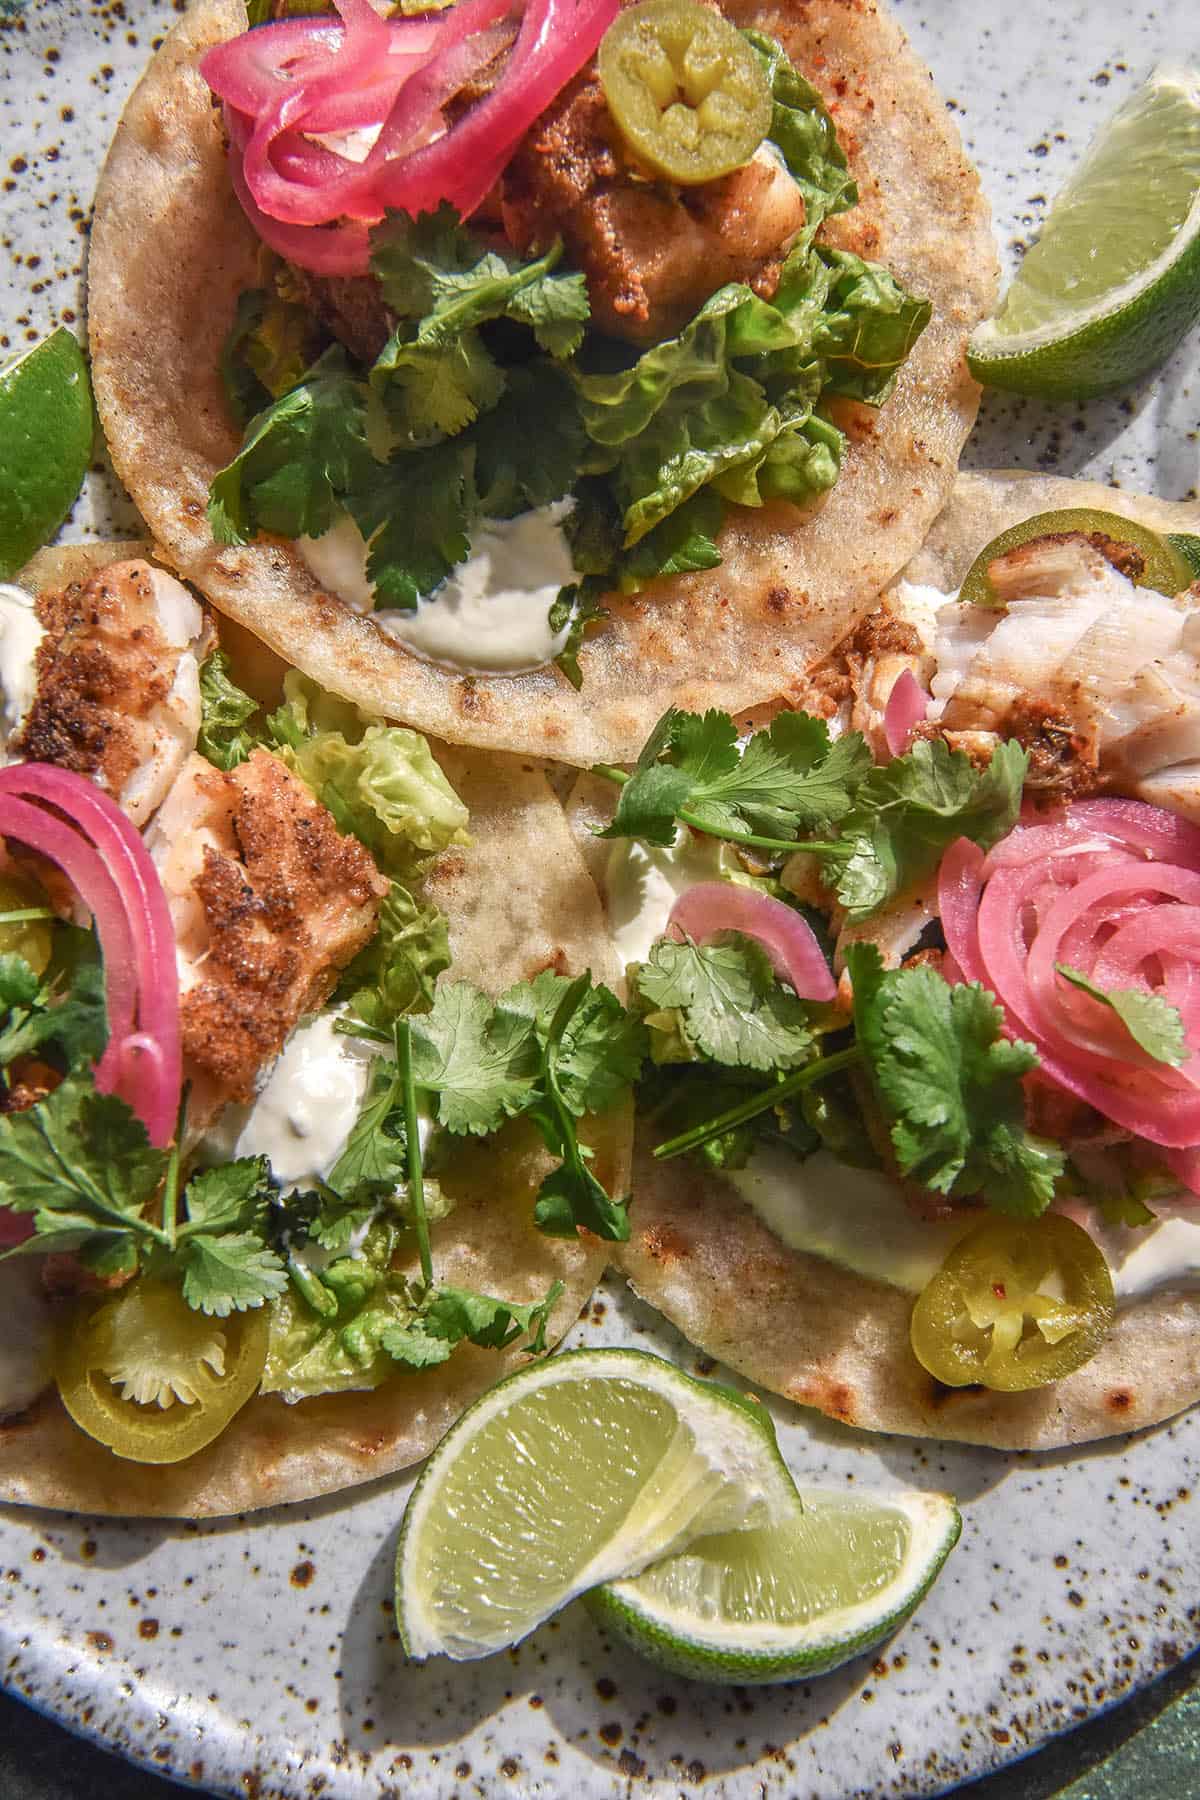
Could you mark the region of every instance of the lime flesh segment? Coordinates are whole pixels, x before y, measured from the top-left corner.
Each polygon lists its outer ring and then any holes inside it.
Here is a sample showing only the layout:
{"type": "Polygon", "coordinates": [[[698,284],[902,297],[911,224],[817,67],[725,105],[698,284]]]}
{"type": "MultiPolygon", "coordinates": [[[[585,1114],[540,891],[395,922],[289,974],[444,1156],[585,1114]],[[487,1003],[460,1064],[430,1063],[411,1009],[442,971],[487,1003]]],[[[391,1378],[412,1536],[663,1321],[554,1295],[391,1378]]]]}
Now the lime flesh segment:
{"type": "Polygon", "coordinates": [[[1132,96],[1094,140],[1078,170],[1055,201],[1038,238],[1025,257],[996,317],[977,329],[967,349],[970,369],[984,383],[1050,398],[1089,398],[1135,381],[1160,363],[1200,314],[1200,71],[1182,66],[1162,67],[1132,96]]]}
{"type": "Polygon", "coordinates": [[[892,1496],[849,1495],[838,1491],[800,1490],[804,1511],[774,1526],[705,1537],[633,1578],[610,1583],[589,1596],[588,1604],[599,1622],[665,1671],[714,1682],[763,1685],[825,1673],[884,1640],[912,1613],[935,1579],[961,1532],[961,1517],[949,1496],[916,1492],[892,1496]]]}
{"type": "Polygon", "coordinates": [[[1142,553],[1146,565],[1136,585],[1149,587],[1171,598],[1185,590],[1195,578],[1185,545],[1198,541],[1177,535],[1165,537],[1121,515],[1094,508],[1072,508],[1040,514],[1014,524],[991,541],[975,559],[962,583],[958,599],[965,603],[995,607],[999,602],[988,573],[991,563],[1012,550],[1043,536],[1065,533],[1101,534],[1120,544],[1129,544],[1142,553]]]}
{"type": "Polygon", "coordinates": [[[634,1351],[576,1351],[523,1369],[492,1389],[466,1412],[436,1449],[408,1502],[396,1556],[396,1615],[402,1641],[414,1659],[442,1653],[464,1661],[518,1642],[573,1597],[607,1580],[637,1571],[696,1537],[787,1517],[796,1510],[795,1488],[780,1457],[767,1413],[729,1390],[696,1381],[659,1359],[634,1351]]]}

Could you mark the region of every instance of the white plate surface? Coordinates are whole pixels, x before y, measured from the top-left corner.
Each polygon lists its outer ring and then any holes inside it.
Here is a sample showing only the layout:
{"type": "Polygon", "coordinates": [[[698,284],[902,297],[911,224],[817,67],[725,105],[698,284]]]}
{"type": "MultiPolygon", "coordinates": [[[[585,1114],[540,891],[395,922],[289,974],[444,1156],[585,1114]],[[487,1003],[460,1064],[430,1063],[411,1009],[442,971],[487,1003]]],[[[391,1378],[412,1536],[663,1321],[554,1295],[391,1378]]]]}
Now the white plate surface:
{"type": "MultiPolygon", "coordinates": [[[[472,1796],[718,1796],[733,1800],[932,1794],[1003,1763],[1116,1699],[1200,1643],[1196,1490],[1200,1476],[1200,1417],[1078,1454],[1019,1456],[856,1435],[776,1403],[783,1452],[805,1481],[950,1488],[964,1504],[964,1541],[918,1616],[881,1653],[807,1687],[718,1691],[666,1679],[605,1641],[576,1607],[516,1652],[483,1665],[406,1667],[391,1625],[390,1565],[408,1484],[400,1479],[320,1504],[209,1526],[115,1523],[15,1510],[0,1511],[0,1671],[12,1690],[148,1765],[242,1800],[472,1796]]],[[[1192,0],[1166,0],[1151,12],[1108,0],[1043,7],[997,0],[985,10],[953,0],[899,0],[900,14],[953,109],[992,201],[1001,251],[1010,267],[1095,125],[1160,58],[1196,48],[1192,0]]],[[[35,0],[22,22],[0,26],[0,349],[17,348],[61,320],[81,328],[86,221],[99,160],[129,87],[176,12],[169,0],[35,0]]],[[[1076,411],[989,399],[964,461],[1083,473],[1179,499],[1198,483],[1196,335],[1153,382],[1131,396],[1076,411]]],[[[615,1285],[607,1286],[571,1341],[640,1343],[696,1368],[692,1349],[615,1285]]],[[[98,471],[67,528],[76,537],[136,529],[136,515],[98,471]]]]}

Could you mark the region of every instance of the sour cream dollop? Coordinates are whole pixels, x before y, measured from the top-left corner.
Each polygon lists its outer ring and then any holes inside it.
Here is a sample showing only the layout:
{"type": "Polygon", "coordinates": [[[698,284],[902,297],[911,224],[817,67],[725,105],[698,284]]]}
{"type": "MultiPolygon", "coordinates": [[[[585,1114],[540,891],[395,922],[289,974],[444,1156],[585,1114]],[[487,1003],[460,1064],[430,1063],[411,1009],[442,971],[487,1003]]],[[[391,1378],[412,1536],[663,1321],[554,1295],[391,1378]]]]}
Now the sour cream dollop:
{"type": "MultiPolygon", "coordinates": [[[[570,503],[559,503],[505,520],[479,522],[474,531],[471,554],[434,593],[411,611],[383,608],[372,614],[380,628],[419,658],[462,674],[499,675],[531,672],[552,663],[566,643],[569,626],[553,630],[548,616],[561,588],[577,579],[561,527],[570,503]]],[[[316,579],[358,613],[371,612],[376,594],[366,570],[368,547],[353,520],[345,517],[320,538],[301,538],[297,542],[316,579]]]]}

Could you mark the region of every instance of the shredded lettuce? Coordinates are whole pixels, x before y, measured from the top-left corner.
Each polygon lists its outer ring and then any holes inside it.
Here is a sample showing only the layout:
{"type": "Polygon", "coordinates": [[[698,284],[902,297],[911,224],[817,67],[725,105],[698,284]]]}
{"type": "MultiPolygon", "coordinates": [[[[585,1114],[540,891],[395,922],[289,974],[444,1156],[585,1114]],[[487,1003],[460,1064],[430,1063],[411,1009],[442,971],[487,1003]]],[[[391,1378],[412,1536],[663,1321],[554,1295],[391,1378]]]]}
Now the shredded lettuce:
{"type": "Polygon", "coordinates": [[[468,841],[468,812],[434,758],[426,739],[409,728],[372,722],[356,708],[329,695],[297,671],[290,671],[285,681],[285,704],[269,717],[269,730],[283,760],[300,776],[332,814],[340,830],[353,834],[369,849],[382,871],[400,879],[414,868],[414,851],[428,855],[468,841]]]}
{"type": "Polygon", "coordinates": [[[833,486],[839,473],[843,441],[839,429],[815,411],[823,392],[838,392],[876,405],[886,398],[901,364],[930,316],[929,304],[907,295],[886,271],[841,252],[800,245],[789,255],[774,302],[764,301],[743,283],[719,289],[679,336],[652,347],[624,371],[575,374],[584,426],[595,448],[589,467],[594,474],[606,473],[620,513],[625,548],[632,547],[706,487],[735,503],[755,507],[775,498],[806,505],[833,486]]]}

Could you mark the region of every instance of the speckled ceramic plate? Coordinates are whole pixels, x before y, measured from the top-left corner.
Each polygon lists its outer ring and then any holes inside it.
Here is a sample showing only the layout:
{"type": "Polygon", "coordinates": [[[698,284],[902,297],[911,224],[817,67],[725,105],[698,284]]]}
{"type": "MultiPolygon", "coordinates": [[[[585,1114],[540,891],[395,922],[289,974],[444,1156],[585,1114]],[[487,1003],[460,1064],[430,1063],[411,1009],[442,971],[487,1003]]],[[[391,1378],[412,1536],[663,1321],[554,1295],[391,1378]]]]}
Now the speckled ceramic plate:
{"type": "MultiPolygon", "coordinates": [[[[1200,1473],[1200,1416],[1080,1454],[1020,1457],[857,1435],[775,1404],[784,1454],[806,1481],[951,1488],[964,1504],[964,1541],[917,1617],[882,1653],[807,1687],[717,1691],[666,1680],[606,1642],[576,1607],[512,1654],[479,1666],[406,1667],[393,1628],[389,1601],[394,1540],[409,1484],[398,1480],[313,1506],[203,1527],[110,1522],[0,1511],[0,1658],[11,1689],[141,1762],[225,1795],[339,1800],[468,1796],[720,1796],[729,1799],[930,1795],[1012,1758],[1119,1697],[1200,1642],[1200,1539],[1193,1496],[1200,1473]]],[[[1023,0],[993,0],[985,14],[956,0],[897,0],[985,176],[1004,256],[1011,264],[1093,127],[1158,59],[1194,40],[1193,0],[1164,0],[1154,11],[1105,0],[1035,10],[1023,0]]],[[[32,0],[22,20],[4,23],[0,0],[0,347],[18,347],[60,320],[78,326],[89,202],[100,157],[130,84],[177,10],[170,0],[32,0]]],[[[1148,388],[1078,416],[1021,402],[987,403],[966,459],[977,466],[1024,464],[1185,496],[1197,483],[1196,338],[1148,388]]],[[[616,1288],[604,1290],[575,1340],[639,1343],[697,1367],[689,1347],[616,1288]]],[[[134,514],[98,469],[68,528],[75,537],[135,526],[134,514]]]]}

